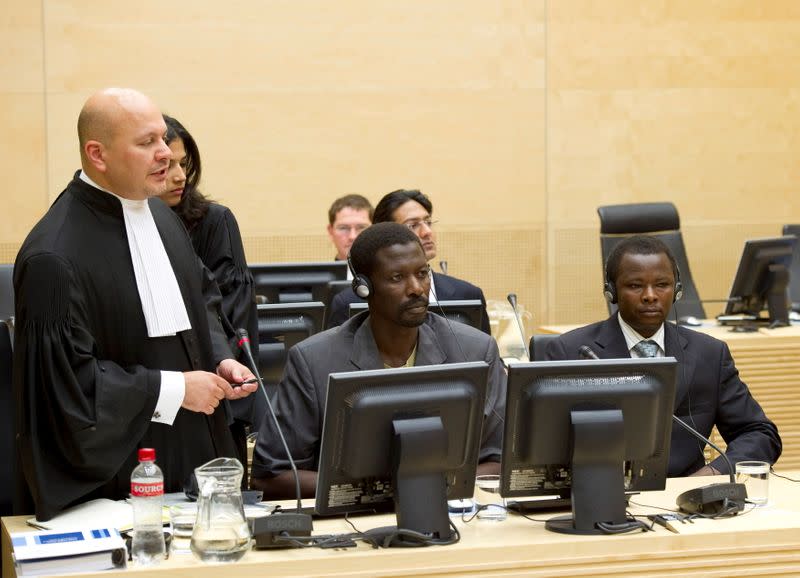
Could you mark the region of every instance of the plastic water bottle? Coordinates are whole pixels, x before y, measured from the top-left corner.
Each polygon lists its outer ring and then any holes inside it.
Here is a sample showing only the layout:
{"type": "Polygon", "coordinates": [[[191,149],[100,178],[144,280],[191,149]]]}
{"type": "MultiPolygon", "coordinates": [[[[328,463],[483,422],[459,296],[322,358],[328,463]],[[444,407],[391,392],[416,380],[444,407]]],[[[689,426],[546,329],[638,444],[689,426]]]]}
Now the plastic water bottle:
{"type": "Polygon", "coordinates": [[[138,453],[139,465],[134,469],[131,475],[131,492],[134,518],[132,546],[132,556],[137,565],[152,565],[159,564],[165,557],[165,544],[162,521],[162,511],[164,487],[164,478],[161,470],[155,463],[155,450],[151,448],[139,448],[138,453]]]}

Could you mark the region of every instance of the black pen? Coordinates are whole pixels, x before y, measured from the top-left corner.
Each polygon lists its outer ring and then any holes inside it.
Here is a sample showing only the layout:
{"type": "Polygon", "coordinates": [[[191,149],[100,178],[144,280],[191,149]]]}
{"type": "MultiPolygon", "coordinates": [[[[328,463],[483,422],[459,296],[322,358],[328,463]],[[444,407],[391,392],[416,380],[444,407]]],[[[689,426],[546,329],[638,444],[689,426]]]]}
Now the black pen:
{"type": "Polygon", "coordinates": [[[239,383],[233,383],[230,385],[237,386],[242,386],[242,385],[258,383],[258,381],[256,378],[252,378],[239,383]]]}

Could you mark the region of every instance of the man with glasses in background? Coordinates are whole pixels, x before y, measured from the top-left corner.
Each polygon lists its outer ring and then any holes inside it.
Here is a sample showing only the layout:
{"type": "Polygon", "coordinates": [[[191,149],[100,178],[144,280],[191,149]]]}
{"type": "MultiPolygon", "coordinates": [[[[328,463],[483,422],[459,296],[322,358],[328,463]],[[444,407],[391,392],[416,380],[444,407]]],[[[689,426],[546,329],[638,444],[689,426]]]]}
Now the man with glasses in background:
{"type": "MultiPolygon", "coordinates": [[[[349,194],[334,200],[328,212],[329,223],[327,230],[329,236],[337,251],[335,260],[341,261],[346,259],[353,241],[361,232],[372,224],[374,210],[370,202],[364,196],[357,194],[349,194]]],[[[352,275],[348,267],[348,279],[352,279],[352,275]]]]}
{"type": "MultiPolygon", "coordinates": [[[[427,261],[431,262],[437,255],[435,222],[432,218],[433,207],[429,198],[418,190],[410,190],[400,189],[387,194],[383,197],[375,208],[372,223],[393,222],[405,225],[417,235],[422,245],[427,261]]],[[[478,300],[484,305],[480,329],[486,333],[491,334],[488,315],[486,310],[484,294],[480,288],[465,281],[433,271],[429,301],[478,300]]],[[[340,325],[348,319],[350,303],[363,301],[349,288],[338,294],[332,301],[328,318],[328,328],[340,325]]]]}

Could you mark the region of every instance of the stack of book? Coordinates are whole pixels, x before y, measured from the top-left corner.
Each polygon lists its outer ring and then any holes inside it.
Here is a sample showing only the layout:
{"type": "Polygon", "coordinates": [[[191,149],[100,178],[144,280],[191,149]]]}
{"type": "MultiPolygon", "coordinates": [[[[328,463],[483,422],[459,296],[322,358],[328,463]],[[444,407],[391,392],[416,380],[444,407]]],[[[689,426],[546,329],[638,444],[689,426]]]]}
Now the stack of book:
{"type": "Polygon", "coordinates": [[[11,540],[16,571],[18,576],[33,576],[58,573],[99,571],[125,567],[127,563],[127,552],[124,541],[116,528],[103,527],[95,529],[52,530],[11,533],[11,540]]]}

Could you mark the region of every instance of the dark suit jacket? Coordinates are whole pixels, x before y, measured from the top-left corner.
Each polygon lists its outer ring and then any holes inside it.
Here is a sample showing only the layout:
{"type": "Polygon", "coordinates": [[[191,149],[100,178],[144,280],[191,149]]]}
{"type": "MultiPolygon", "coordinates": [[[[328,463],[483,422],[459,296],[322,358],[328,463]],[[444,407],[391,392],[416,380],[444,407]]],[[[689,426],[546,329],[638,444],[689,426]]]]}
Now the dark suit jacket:
{"type": "MultiPolygon", "coordinates": [[[[766,417],[762,409],[741,380],[727,345],[721,341],[693,330],[665,323],[665,354],[677,359],[679,365],[675,404],[675,414],[708,438],[714,424],[727,443],[727,454],[732,463],[745,460],[762,460],[773,464],[780,456],[782,445],[776,426],[766,417]]],[[[588,344],[600,358],[629,358],[630,354],[616,315],[606,320],[568,332],[551,342],[546,351],[549,360],[579,359],[578,348],[588,344]]],[[[702,444],[677,424],[673,424],[668,475],[672,477],[689,475],[704,466],[702,444]]],[[[720,472],[729,473],[723,458],[718,457],[709,464],[720,472]]]]}
{"type": "MultiPolygon", "coordinates": [[[[480,329],[485,333],[491,335],[491,332],[484,294],[480,288],[465,281],[433,271],[434,292],[438,301],[465,300],[480,300],[483,305],[483,310],[480,329]]],[[[335,296],[331,304],[327,317],[327,328],[335,327],[343,324],[349,317],[349,307],[351,303],[365,301],[357,296],[352,289],[346,289],[335,296]]]]}
{"type": "MultiPolygon", "coordinates": [[[[317,471],[329,373],[378,369],[384,367],[372,333],[367,311],[350,318],[344,325],[309,337],[290,349],[284,375],[272,403],[294,461],[299,469],[317,471]]],[[[455,323],[448,325],[437,315],[428,314],[427,319],[419,328],[415,367],[469,361],[485,361],[489,366],[486,404],[479,461],[500,461],[506,396],[506,375],[495,340],[469,326],[455,323]]],[[[272,477],[290,468],[273,422],[265,413],[260,419],[252,469],[253,477],[272,477]]]]}

